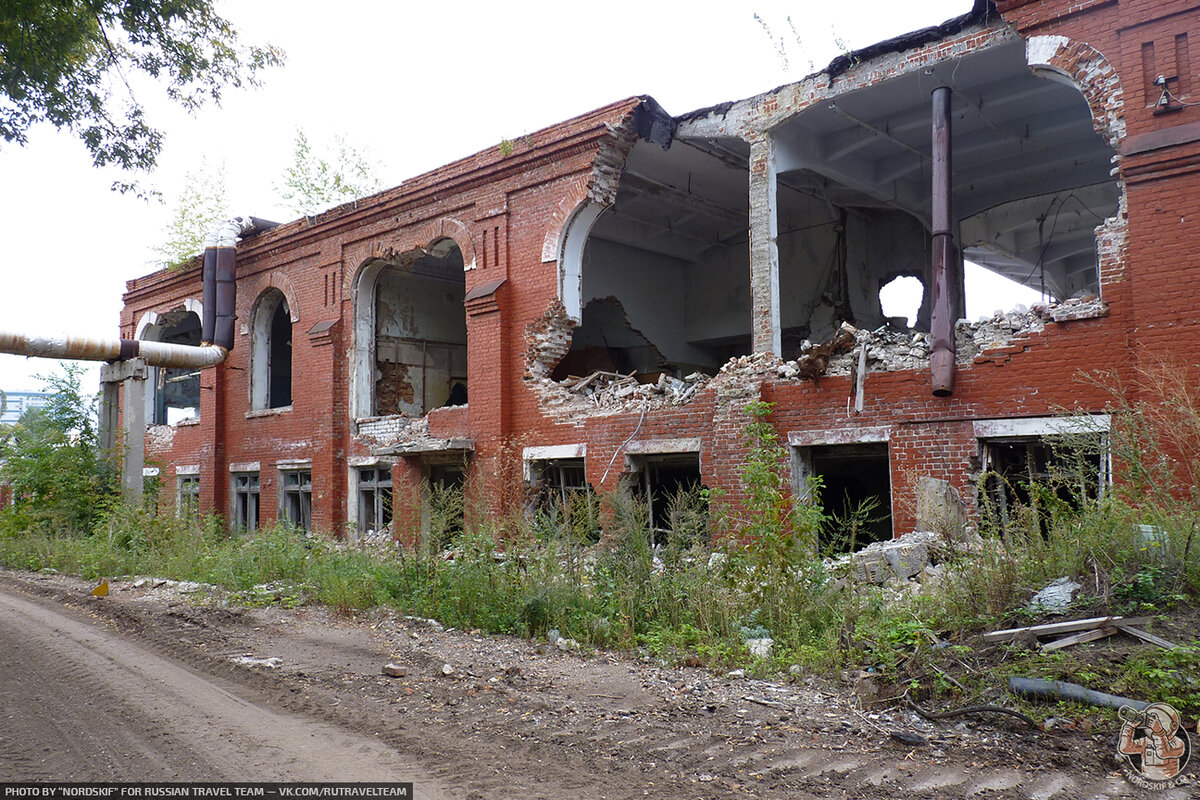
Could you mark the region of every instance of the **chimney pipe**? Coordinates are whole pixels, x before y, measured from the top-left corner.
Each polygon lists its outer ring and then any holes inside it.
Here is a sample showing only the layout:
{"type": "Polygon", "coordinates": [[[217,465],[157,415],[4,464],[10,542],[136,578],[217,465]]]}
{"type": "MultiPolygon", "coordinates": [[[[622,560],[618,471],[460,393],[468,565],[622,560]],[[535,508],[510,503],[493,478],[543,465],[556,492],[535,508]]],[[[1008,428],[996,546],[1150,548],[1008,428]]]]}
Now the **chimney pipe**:
{"type": "Polygon", "coordinates": [[[958,251],[954,241],[955,229],[952,207],[952,160],[950,107],[951,89],[944,86],[933,90],[932,97],[932,187],[931,200],[932,254],[931,376],[933,396],[946,397],[953,395],[956,355],[955,326],[958,306],[956,287],[958,251]]]}
{"type": "Polygon", "coordinates": [[[235,281],[236,245],[241,236],[269,229],[277,224],[246,215],[232,218],[217,225],[206,235],[203,263],[203,298],[202,343],[213,344],[230,351],[234,344],[234,326],[236,318],[236,285],[235,281]]]}

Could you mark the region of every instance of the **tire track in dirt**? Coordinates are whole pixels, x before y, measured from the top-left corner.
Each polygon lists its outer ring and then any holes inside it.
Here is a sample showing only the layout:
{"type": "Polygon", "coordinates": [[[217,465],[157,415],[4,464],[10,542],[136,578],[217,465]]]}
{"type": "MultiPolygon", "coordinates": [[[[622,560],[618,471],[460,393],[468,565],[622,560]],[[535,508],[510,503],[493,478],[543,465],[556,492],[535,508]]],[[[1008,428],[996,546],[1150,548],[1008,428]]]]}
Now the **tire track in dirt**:
{"type": "Polygon", "coordinates": [[[99,621],[14,594],[0,585],[0,707],[4,716],[0,736],[0,775],[3,779],[144,780],[414,780],[420,797],[445,797],[445,789],[422,777],[414,763],[376,739],[295,714],[278,712],[112,633],[99,621]]]}

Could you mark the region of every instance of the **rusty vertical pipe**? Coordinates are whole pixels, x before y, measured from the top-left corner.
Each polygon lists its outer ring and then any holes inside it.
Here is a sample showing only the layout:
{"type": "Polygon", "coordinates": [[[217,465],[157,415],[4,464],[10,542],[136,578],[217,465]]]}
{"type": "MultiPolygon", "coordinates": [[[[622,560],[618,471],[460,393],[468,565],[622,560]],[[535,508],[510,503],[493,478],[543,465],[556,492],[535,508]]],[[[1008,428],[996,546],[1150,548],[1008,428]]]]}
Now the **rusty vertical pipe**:
{"type": "Polygon", "coordinates": [[[235,269],[236,259],[236,251],[234,247],[215,247],[216,276],[215,280],[216,314],[213,343],[228,350],[233,349],[234,333],[236,297],[235,269]]]}
{"type": "Polygon", "coordinates": [[[236,317],[236,285],[235,281],[236,245],[242,235],[273,229],[277,224],[247,215],[233,218],[218,225],[210,231],[205,240],[203,286],[202,342],[214,344],[230,351],[234,344],[234,329],[236,317]]]}
{"type": "Polygon", "coordinates": [[[203,344],[208,345],[213,342],[216,316],[216,265],[215,250],[206,238],[203,256],[202,283],[202,301],[201,340],[203,344]]]}
{"type": "Polygon", "coordinates": [[[931,376],[933,396],[946,397],[953,394],[956,349],[955,326],[958,304],[956,295],[955,264],[957,253],[954,238],[955,225],[952,208],[952,161],[950,109],[951,89],[943,86],[933,90],[932,97],[932,190],[931,196],[932,254],[931,376]]]}

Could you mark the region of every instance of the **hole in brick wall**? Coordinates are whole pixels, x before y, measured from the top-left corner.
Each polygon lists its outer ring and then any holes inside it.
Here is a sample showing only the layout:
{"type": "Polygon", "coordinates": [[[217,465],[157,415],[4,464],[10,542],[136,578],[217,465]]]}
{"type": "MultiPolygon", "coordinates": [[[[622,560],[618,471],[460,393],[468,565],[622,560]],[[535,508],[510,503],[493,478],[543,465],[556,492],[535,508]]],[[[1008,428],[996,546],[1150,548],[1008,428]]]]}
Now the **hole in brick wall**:
{"type": "Polygon", "coordinates": [[[892,279],[879,290],[879,302],[884,315],[889,321],[902,322],[904,326],[910,328],[915,326],[924,295],[924,287],[919,278],[912,276],[902,276],[892,279]]]}
{"type": "Polygon", "coordinates": [[[551,379],[561,381],[571,376],[584,377],[597,371],[626,374],[633,372],[644,375],[662,371],[666,365],[665,357],[645,336],[631,326],[620,301],[613,297],[591,300],[583,310],[581,325],[574,330],[570,349],[554,369],[551,379]]]}
{"type": "MultiPolygon", "coordinates": [[[[618,335],[632,329],[655,347],[657,363],[636,364],[630,369],[662,371],[678,379],[695,372],[715,373],[729,358],[751,352],[751,310],[747,237],[748,203],[745,168],[737,166],[738,155],[716,154],[692,142],[672,142],[668,149],[645,141],[637,143],[629,153],[616,192],[616,200],[593,221],[581,254],[580,307],[586,334],[592,333],[588,309],[595,301],[616,303],[621,311],[600,332],[618,335]]],[[[593,337],[586,346],[597,347],[593,337]]]]}
{"type": "Polygon", "coordinates": [[[999,313],[1004,313],[1027,308],[1044,300],[1042,294],[1036,289],[1022,285],[1002,275],[970,262],[964,264],[965,302],[966,318],[973,320],[989,318],[999,313]]]}

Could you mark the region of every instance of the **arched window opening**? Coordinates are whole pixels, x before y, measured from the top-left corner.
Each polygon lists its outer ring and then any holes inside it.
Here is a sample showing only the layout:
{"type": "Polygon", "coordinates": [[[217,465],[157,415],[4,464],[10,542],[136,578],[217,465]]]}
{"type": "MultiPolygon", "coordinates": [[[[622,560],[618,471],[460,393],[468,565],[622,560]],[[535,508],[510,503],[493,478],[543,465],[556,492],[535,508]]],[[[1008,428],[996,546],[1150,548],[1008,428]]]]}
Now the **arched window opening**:
{"type": "Polygon", "coordinates": [[[253,318],[252,365],[251,390],[252,407],[257,410],[285,408],[292,404],[292,324],[291,311],[284,295],[280,290],[272,288],[264,292],[259,298],[253,318]]]}
{"type": "Polygon", "coordinates": [[[462,253],[453,240],[445,239],[367,266],[360,277],[356,303],[356,416],[391,415],[420,416],[435,408],[467,404],[467,332],[465,306],[465,278],[462,253]]]}
{"type": "MultiPolygon", "coordinates": [[[[200,411],[200,370],[193,368],[173,368],[151,367],[146,395],[146,424],[176,424],[185,420],[198,418],[200,411]]],[[[199,346],[201,342],[201,322],[197,313],[180,307],[171,311],[158,315],[154,323],[146,326],[139,337],[144,340],[192,346],[199,346]]]]}

